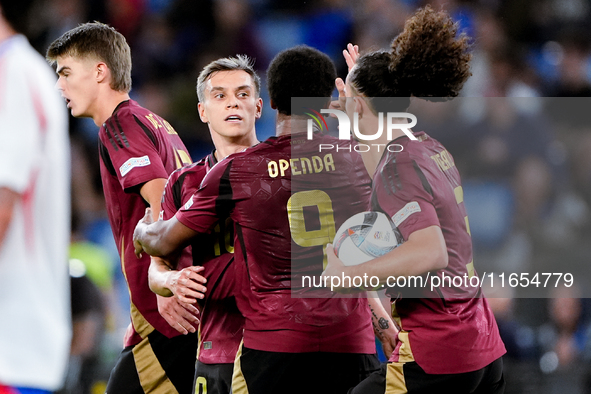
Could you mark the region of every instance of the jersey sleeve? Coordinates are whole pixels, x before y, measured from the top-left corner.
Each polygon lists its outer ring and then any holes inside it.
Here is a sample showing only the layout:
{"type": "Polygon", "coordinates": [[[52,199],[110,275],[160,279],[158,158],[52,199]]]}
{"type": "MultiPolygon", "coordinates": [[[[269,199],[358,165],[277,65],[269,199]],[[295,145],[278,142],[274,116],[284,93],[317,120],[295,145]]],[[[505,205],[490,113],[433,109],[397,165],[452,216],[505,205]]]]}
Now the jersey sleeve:
{"type": "Polygon", "coordinates": [[[162,219],[167,220],[173,217],[176,213],[192,196],[198,189],[207,171],[207,167],[204,158],[198,162],[186,166],[176,170],[171,174],[166,183],[162,198],[161,205],[162,209],[161,214],[162,219]]]}
{"type": "Polygon", "coordinates": [[[38,116],[33,105],[35,98],[39,101],[40,97],[33,97],[29,79],[27,75],[26,67],[21,67],[8,56],[0,65],[0,187],[6,187],[18,193],[23,193],[29,183],[31,173],[37,160],[42,160],[37,156],[40,154],[41,134],[38,116]]]}
{"type": "Polygon", "coordinates": [[[177,172],[175,170],[170,176],[167,181],[162,197],[161,206],[161,217],[163,220],[167,220],[173,217],[178,209],[178,207],[176,207],[174,202],[176,199],[174,195],[174,191],[179,189],[174,186],[178,180],[177,172]]]}
{"type": "Polygon", "coordinates": [[[405,240],[414,232],[434,225],[441,226],[434,206],[432,192],[427,180],[418,164],[407,153],[401,153],[394,159],[390,160],[381,167],[379,172],[374,177],[375,191],[380,208],[391,217],[394,223],[399,229],[405,240]]]}
{"type": "Polygon", "coordinates": [[[233,163],[232,159],[226,159],[213,167],[203,179],[200,187],[176,214],[177,220],[198,233],[209,233],[214,227],[217,222],[219,217],[226,217],[228,213],[234,205],[232,187],[230,181],[230,173],[233,163]]]}
{"type": "Polygon", "coordinates": [[[132,188],[157,178],[167,179],[168,175],[156,146],[156,141],[151,138],[150,127],[143,122],[139,115],[133,114],[129,109],[122,109],[108,119],[101,131],[100,136],[101,141],[106,149],[117,177],[123,190],[128,191],[132,188]]]}

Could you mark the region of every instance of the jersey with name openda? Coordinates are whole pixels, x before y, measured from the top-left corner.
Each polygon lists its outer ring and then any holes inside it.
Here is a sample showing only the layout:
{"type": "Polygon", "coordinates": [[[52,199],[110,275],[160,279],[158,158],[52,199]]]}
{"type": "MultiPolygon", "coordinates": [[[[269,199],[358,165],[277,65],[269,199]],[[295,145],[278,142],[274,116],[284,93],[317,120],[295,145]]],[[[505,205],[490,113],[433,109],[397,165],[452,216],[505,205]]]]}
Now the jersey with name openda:
{"type": "Polygon", "coordinates": [[[168,337],[179,335],[161,316],[157,309],[156,295],[148,288],[148,270],[150,263],[150,255],[144,254],[140,259],[135,256],[133,242],[133,233],[138,221],[143,218],[147,204],[140,194],[141,186],[147,182],[159,178],[167,179],[170,173],[184,164],[192,163],[190,157],[181,139],[167,121],[138,105],[133,99],[120,103],[99,130],[99,146],[101,175],[109,219],[115,240],[121,259],[121,266],[130,290],[131,316],[134,332],[126,341],[126,346],[134,345],[155,329],[168,337]]]}
{"type": "Polygon", "coordinates": [[[299,353],[316,351],[369,354],[376,352],[367,299],[360,297],[340,298],[322,289],[313,288],[310,278],[305,285],[300,280],[305,276],[318,278],[323,269],[325,244],[333,241],[335,230],[350,216],[367,208],[371,182],[357,152],[347,152],[344,146],[351,143],[326,136],[316,135],[309,141],[304,133],[271,138],[241,153],[232,155],[217,164],[206,176],[199,190],[176,215],[178,220],[199,233],[210,232],[218,217],[224,217],[229,213],[235,224],[235,269],[239,291],[236,296],[239,309],[245,315],[244,345],[248,348],[266,351],[299,353]],[[323,143],[344,148],[339,152],[319,152],[319,146],[323,143]]]}
{"type": "MultiPolygon", "coordinates": [[[[452,156],[440,143],[423,132],[418,132],[416,141],[404,136],[392,141],[401,146],[398,152],[385,152],[374,174],[371,202],[373,210],[383,211],[391,217],[406,241],[413,232],[432,226],[440,226],[445,240],[449,258],[448,267],[428,275],[469,278],[475,275],[472,257],[472,246],[460,177],[452,156]]],[[[480,369],[503,355],[505,351],[494,316],[479,288],[455,281],[456,285],[449,286],[447,282],[431,291],[430,286],[388,290],[390,295],[396,299],[393,305],[393,316],[401,326],[400,341],[390,361],[399,362],[416,361],[427,373],[438,374],[463,373],[480,369]]]]}
{"type": "MultiPolygon", "coordinates": [[[[235,284],[234,280],[233,251],[234,232],[232,220],[221,219],[215,226],[213,232],[209,234],[202,234],[193,240],[191,246],[187,247],[184,252],[196,251],[192,255],[192,264],[205,266],[203,274],[207,279],[207,290],[205,299],[200,302],[201,311],[200,318],[198,358],[204,364],[233,363],[242,338],[242,333],[244,325],[244,318],[237,308],[234,292],[235,284]]],[[[217,162],[213,152],[200,161],[177,170],[170,175],[164,192],[162,206],[162,216],[164,220],[170,219],[191,197],[197,190],[206,174],[217,162]]]]}

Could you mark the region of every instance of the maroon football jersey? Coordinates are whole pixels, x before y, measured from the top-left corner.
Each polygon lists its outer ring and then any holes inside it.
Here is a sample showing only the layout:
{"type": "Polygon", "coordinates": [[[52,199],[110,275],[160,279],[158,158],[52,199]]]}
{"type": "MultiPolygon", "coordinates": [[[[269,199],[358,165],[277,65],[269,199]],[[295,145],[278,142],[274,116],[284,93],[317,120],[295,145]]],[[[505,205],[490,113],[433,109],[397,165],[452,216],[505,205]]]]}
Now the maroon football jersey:
{"type": "Polygon", "coordinates": [[[145,254],[139,259],[134,255],[133,234],[137,222],[143,218],[147,204],[140,194],[140,188],[144,183],[157,178],[167,179],[169,174],[183,165],[191,162],[190,157],[182,141],[168,122],[139,105],[132,99],[119,104],[111,116],[102,126],[99,131],[99,151],[102,182],[110,224],[121,259],[121,266],[129,287],[131,303],[131,318],[135,333],[127,339],[125,346],[135,345],[154,329],[169,337],[180,335],[160,315],[157,309],[156,295],[148,288],[148,270],[150,263],[150,256],[145,254]]]}
{"type": "MultiPolygon", "coordinates": [[[[211,234],[203,234],[193,240],[192,247],[187,248],[197,252],[192,257],[194,265],[201,265],[205,267],[203,274],[207,279],[207,291],[204,299],[200,301],[201,306],[198,359],[204,364],[227,363],[233,363],[242,338],[244,318],[237,307],[233,291],[235,287],[233,259],[233,223],[229,220],[222,219],[215,227],[211,234]]],[[[197,190],[206,174],[217,162],[213,153],[198,162],[177,170],[170,175],[163,195],[162,212],[164,221],[170,219],[191,197],[197,190]]]]}
{"type": "MultiPolygon", "coordinates": [[[[413,232],[435,225],[441,228],[446,244],[449,258],[447,268],[428,275],[469,276],[476,275],[472,259],[472,246],[460,177],[452,156],[441,144],[423,132],[415,133],[418,141],[411,141],[406,135],[394,141],[403,146],[402,152],[385,152],[374,174],[371,204],[372,209],[382,211],[391,216],[406,241],[413,232]]],[[[393,305],[393,315],[402,327],[401,341],[390,361],[398,362],[415,361],[428,373],[437,374],[461,373],[477,370],[487,365],[505,353],[494,316],[479,288],[468,285],[454,288],[448,286],[436,288],[431,292],[429,287],[415,291],[395,288],[392,296],[397,298],[393,305]]]]}
{"type": "Polygon", "coordinates": [[[305,133],[292,136],[273,137],[241,153],[230,156],[216,165],[205,178],[199,190],[176,215],[178,220],[199,233],[210,232],[218,217],[229,213],[235,224],[235,269],[240,290],[237,296],[238,307],[245,317],[244,343],[247,348],[266,351],[299,353],[318,351],[375,354],[375,345],[369,310],[366,298],[349,297],[302,298],[310,289],[302,288],[293,277],[294,271],[318,275],[323,271],[324,245],[333,241],[335,230],[350,216],[366,208],[370,191],[369,177],[357,152],[319,153],[318,146],[322,143],[344,146],[349,141],[339,141],[331,137],[316,135],[312,141],[307,141],[305,133]]]}

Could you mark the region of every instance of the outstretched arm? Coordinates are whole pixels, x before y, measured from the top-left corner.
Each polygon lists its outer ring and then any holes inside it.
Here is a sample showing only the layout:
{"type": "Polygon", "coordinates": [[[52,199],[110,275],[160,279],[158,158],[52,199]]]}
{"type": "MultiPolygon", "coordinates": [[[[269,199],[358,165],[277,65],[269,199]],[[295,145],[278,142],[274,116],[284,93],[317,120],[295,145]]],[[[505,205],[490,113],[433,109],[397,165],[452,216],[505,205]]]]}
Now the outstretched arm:
{"type": "MultiPolygon", "coordinates": [[[[156,178],[145,183],[140,190],[140,194],[149,205],[144,217],[139,223],[153,224],[158,228],[151,228],[148,232],[149,235],[147,244],[154,245],[152,252],[146,249],[145,251],[152,256],[161,257],[165,257],[170,255],[177,250],[178,243],[174,243],[174,247],[166,248],[157,241],[166,237],[160,237],[161,227],[158,221],[158,216],[160,212],[162,195],[166,184],[166,179],[162,178],[156,178]],[[157,250],[162,252],[157,254],[157,250]]],[[[169,241],[172,242],[178,238],[176,232],[169,241]]],[[[136,240],[137,227],[134,233],[134,245],[136,240]]],[[[136,255],[138,255],[138,246],[136,243],[136,255]]],[[[179,226],[186,227],[181,224],[177,222],[179,226]]]]}
{"type": "Polygon", "coordinates": [[[190,239],[197,235],[197,233],[180,222],[174,217],[165,221],[162,220],[154,222],[150,208],[146,208],[146,214],[136,227],[133,238],[136,255],[141,256],[142,250],[152,256],[161,257],[165,258],[180,250],[189,243],[190,239]]]}

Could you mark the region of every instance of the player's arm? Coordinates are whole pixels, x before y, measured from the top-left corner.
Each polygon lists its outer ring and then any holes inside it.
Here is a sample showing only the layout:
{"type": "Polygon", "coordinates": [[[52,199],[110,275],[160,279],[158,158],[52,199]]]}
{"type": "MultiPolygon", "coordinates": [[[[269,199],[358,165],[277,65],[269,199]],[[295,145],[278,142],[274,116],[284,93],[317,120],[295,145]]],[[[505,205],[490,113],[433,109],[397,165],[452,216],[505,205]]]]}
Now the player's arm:
{"type": "MultiPolygon", "coordinates": [[[[153,221],[157,221],[161,208],[162,196],[167,180],[162,178],[157,178],[147,182],[142,186],[140,190],[140,194],[149,205],[151,209],[153,221]]],[[[171,266],[172,264],[163,260],[158,257],[152,257],[151,260],[158,260],[158,265],[165,267],[171,266]]],[[[155,293],[159,294],[158,292],[155,293]]]]}
{"type": "Polygon", "coordinates": [[[191,229],[180,222],[174,217],[166,221],[162,220],[154,222],[151,210],[152,209],[148,208],[144,217],[138,224],[135,229],[133,238],[136,255],[140,256],[143,250],[151,256],[164,257],[169,256],[178,251],[188,244],[191,239],[198,233],[191,229]]]}
{"type": "MultiPolygon", "coordinates": [[[[199,318],[200,312],[196,303],[196,298],[178,297],[181,292],[175,288],[176,294],[167,287],[167,277],[166,273],[179,272],[170,270],[163,259],[152,258],[149,270],[149,285],[152,291],[157,294],[157,304],[160,315],[166,320],[169,325],[183,335],[196,332],[200,322],[199,318]]],[[[185,278],[177,278],[176,282],[182,282],[185,278]]],[[[203,297],[203,293],[197,293],[196,297],[203,297]]],[[[205,287],[200,286],[204,292],[205,287]]],[[[197,269],[203,267],[193,267],[197,269]]],[[[190,295],[187,291],[186,296],[190,295]]]]}
{"type": "Polygon", "coordinates": [[[140,189],[140,193],[142,197],[149,205],[151,209],[154,221],[157,221],[161,208],[161,204],[162,196],[166,183],[167,179],[163,178],[157,178],[149,181],[143,184],[140,189]]]}
{"type": "Polygon", "coordinates": [[[8,228],[12,220],[13,213],[14,207],[20,197],[18,193],[6,187],[0,187],[0,247],[1,247],[8,230],[8,228]]]}
{"type": "Polygon", "coordinates": [[[157,221],[161,206],[161,199],[167,180],[163,178],[157,178],[145,183],[140,189],[140,193],[150,206],[146,211],[146,215],[138,224],[134,232],[134,242],[136,249],[136,254],[140,254],[142,249],[150,255],[157,257],[165,257],[170,255],[179,250],[181,245],[186,244],[190,238],[196,234],[196,233],[173,218],[167,221],[157,221]]]}
{"type": "MultiPolygon", "coordinates": [[[[199,286],[195,290],[188,286],[189,290],[184,290],[173,288],[176,292],[169,288],[172,286],[166,284],[173,282],[176,284],[180,278],[176,277],[174,281],[169,277],[176,276],[172,273],[181,274],[179,271],[170,271],[169,266],[165,260],[159,257],[151,257],[151,262],[149,270],[149,283],[151,290],[157,294],[158,309],[160,313],[170,325],[182,334],[194,333],[199,323],[199,310],[192,304],[196,302],[196,298],[203,298],[203,294],[198,291],[205,292],[205,287],[201,285],[201,281],[205,282],[205,278],[195,273],[191,278],[196,280],[195,282],[191,281],[188,285],[199,286]],[[153,271],[152,266],[157,267],[155,279],[153,284],[150,271],[153,271]],[[177,297],[173,298],[169,296],[179,294],[179,292],[185,294],[185,297],[177,297]]],[[[146,213],[150,215],[150,222],[157,222],[161,207],[162,195],[166,185],[167,179],[161,178],[157,178],[149,181],[142,185],[139,193],[150,206],[146,213]]],[[[174,249],[171,253],[166,253],[161,256],[168,256],[178,251],[174,249]]]]}
{"type": "MultiPolygon", "coordinates": [[[[162,178],[156,178],[145,183],[140,189],[140,193],[142,197],[149,205],[151,209],[153,221],[157,221],[159,213],[161,210],[161,206],[162,196],[167,180],[162,178]]],[[[162,267],[169,267],[171,264],[158,257],[151,257],[152,265],[155,264],[162,267]]],[[[160,294],[161,293],[149,287],[156,293],[164,296],[169,296],[171,295],[160,294]]]]}
{"type": "Polygon", "coordinates": [[[229,159],[220,163],[210,170],[203,180],[199,189],[170,220],[161,220],[154,222],[152,214],[148,214],[149,209],[144,217],[138,224],[134,232],[134,245],[136,254],[140,255],[143,250],[152,256],[161,257],[166,257],[188,245],[191,239],[200,234],[210,232],[218,221],[218,212],[222,203],[224,210],[230,211],[230,205],[233,209],[233,190],[225,190],[223,196],[220,195],[220,182],[225,181],[233,160],[229,159]]]}
{"type": "Polygon", "coordinates": [[[365,273],[379,277],[381,283],[385,283],[389,276],[404,276],[421,275],[447,267],[448,259],[446,244],[440,227],[435,225],[411,233],[408,240],[390,252],[377,258],[356,266],[351,266],[351,275],[356,275],[365,273]]]}
{"type": "Polygon", "coordinates": [[[447,267],[448,259],[446,244],[440,227],[433,225],[426,228],[412,232],[406,242],[386,254],[359,265],[351,266],[345,266],[335,254],[331,244],[326,249],[328,261],[326,269],[322,276],[358,276],[363,277],[364,275],[378,277],[381,284],[386,284],[388,277],[409,276],[419,276],[431,271],[435,271],[447,267]]]}
{"type": "Polygon", "coordinates": [[[367,295],[368,302],[372,317],[372,324],[375,334],[382,344],[385,355],[389,358],[397,345],[399,329],[393,321],[390,315],[386,310],[377,292],[371,290],[367,295]]]}
{"type": "MultiPolygon", "coordinates": [[[[140,193],[143,199],[148,203],[152,213],[152,221],[157,221],[161,208],[162,196],[167,180],[163,178],[157,178],[147,182],[141,186],[140,193]]],[[[171,267],[176,259],[171,259],[167,262],[159,257],[151,257],[152,263],[160,267],[171,267]]],[[[152,289],[156,294],[160,294],[159,292],[152,289]]],[[[159,289],[159,287],[155,285],[155,289],[159,289]]],[[[172,294],[166,295],[162,294],[164,296],[169,296],[172,294]]]]}
{"type": "Polygon", "coordinates": [[[204,298],[204,293],[207,288],[201,284],[206,283],[206,279],[198,273],[204,271],[204,266],[191,266],[179,271],[170,268],[163,259],[152,259],[149,270],[149,285],[151,290],[157,294],[166,297],[176,296],[180,301],[187,303],[196,303],[196,300],[204,298]]]}

